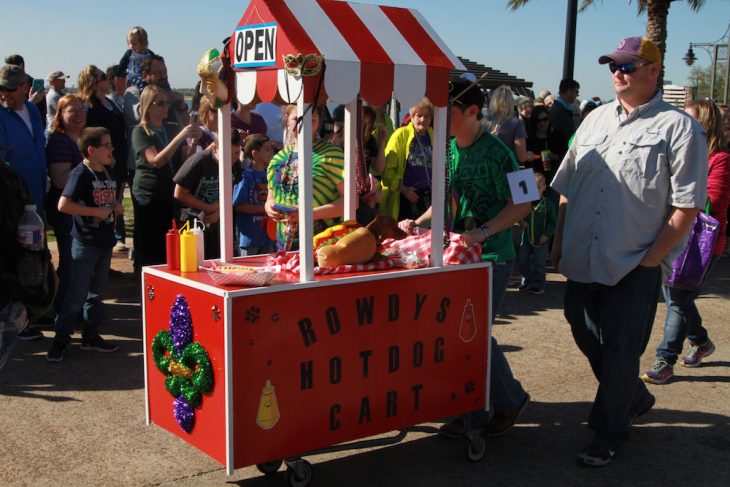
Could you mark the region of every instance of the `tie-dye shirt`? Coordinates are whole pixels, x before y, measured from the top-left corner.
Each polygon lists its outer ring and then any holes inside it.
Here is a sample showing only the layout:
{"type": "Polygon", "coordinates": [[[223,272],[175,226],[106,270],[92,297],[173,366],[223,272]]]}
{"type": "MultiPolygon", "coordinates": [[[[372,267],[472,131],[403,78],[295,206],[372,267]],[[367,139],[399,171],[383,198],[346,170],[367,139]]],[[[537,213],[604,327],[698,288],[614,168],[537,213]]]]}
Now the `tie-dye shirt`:
{"type": "MultiPolygon", "coordinates": [[[[342,149],[325,141],[319,140],[313,143],[312,151],[313,207],[321,206],[335,201],[340,197],[337,187],[344,179],[344,155],[342,149]]],[[[275,204],[297,207],[299,203],[298,198],[298,155],[288,146],[276,154],[270,163],[267,170],[268,187],[273,191],[275,204]]],[[[293,237],[291,245],[287,246],[286,237],[288,225],[280,222],[277,226],[277,249],[282,250],[287,249],[294,250],[298,248],[298,234],[293,237]]],[[[335,225],[339,219],[327,219],[323,222],[328,226],[335,225]]]]}

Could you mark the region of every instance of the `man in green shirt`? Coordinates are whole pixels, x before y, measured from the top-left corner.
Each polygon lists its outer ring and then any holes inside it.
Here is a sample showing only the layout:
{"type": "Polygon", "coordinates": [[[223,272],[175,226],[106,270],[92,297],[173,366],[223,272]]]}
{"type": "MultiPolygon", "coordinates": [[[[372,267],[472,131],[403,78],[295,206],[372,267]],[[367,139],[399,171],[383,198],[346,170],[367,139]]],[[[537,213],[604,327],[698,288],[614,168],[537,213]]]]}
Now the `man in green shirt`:
{"type": "MultiPolygon", "coordinates": [[[[506,174],[519,169],[512,152],[504,143],[483,129],[480,120],[484,103],[484,97],[479,87],[464,80],[458,80],[451,83],[450,94],[453,104],[451,111],[451,176],[452,190],[459,196],[454,223],[454,231],[461,232],[464,245],[482,244],[482,259],[493,262],[491,315],[494,320],[506,289],[515,257],[511,227],[530,211],[530,203],[515,205],[512,201],[506,174]]],[[[485,431],[487,436],[496,436],[511,430],[530,397],[513,376],[509,364],[492,336],[491,357],[491,386],[490,395],[494,414],[485,431]]],[[[461,433],[460,420],[445,424],[441,431],[448,436],[461,433]]],[[[488,420],[485,411],[477,411],[472,415],[471,422],[474,427],[484,426],[488,420]]],[[[430,218],[430,210],[422,218],[430,218]]]]}

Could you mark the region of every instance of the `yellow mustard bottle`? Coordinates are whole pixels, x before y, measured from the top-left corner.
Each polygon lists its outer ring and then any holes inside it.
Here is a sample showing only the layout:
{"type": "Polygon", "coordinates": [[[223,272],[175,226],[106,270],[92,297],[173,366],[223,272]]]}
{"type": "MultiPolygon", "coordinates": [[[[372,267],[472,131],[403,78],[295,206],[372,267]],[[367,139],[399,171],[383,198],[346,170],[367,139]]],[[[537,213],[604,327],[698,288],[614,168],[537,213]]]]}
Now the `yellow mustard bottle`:
{"type": "Polygon", "coordinates": [[[198,269],[198,265],[196,237],[190,230],[189,222],[188,222],[181,228],[180,245],[180,268],[181,272],[196,272],[198,269]]]}

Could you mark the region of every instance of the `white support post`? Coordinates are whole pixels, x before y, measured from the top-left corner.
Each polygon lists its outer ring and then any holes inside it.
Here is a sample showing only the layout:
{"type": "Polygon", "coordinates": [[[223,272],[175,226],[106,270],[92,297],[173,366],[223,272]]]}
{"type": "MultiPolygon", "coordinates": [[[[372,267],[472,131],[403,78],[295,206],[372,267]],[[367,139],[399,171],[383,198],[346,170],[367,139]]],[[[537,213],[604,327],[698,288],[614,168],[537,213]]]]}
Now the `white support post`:
{"type": "Polygon", "coordinates": [[[304,103],[304,97],[300,96],[297,102],[297,114],[301,119],[301,127],[299,127],[297,143],[298,167],[298,198],[300,274],[300,282],[310,282],[314,280],[313,239],[313,211],[312,152],[312,124],[311,111],[306,111],[310,104],[304,103]]]}
{"type": "Polygon", "coordinates": [[[431,207],[432,205],[431,228],[431,266],[436,267],[443,267],[443,242],[444,220],[445,182],[446,133],[447,107],[434,107],[434,124],[432,144],[433,153],[432,168],[431,207]]]}
{"type": "Polygon", "coordinates": [[[356,217],[356,212],[359,200],[356,189],[356,157],[355,153],[357,132],[356,134],[357,122],[357,99],[345,105],[344,136],[344,181],[345,185],[344,200],[344,220],[354,220],[356,217]]]}
{"type": "Polygon", "coordinates": [[[233,224],[232,183],[232,156],[230,140],[231,134],[231,104],[226,104],[218,110],[218,119],[219,195],[220,235],[220,257],[222,262],[227,263],[231,262],[233,258],[233,224]]]}

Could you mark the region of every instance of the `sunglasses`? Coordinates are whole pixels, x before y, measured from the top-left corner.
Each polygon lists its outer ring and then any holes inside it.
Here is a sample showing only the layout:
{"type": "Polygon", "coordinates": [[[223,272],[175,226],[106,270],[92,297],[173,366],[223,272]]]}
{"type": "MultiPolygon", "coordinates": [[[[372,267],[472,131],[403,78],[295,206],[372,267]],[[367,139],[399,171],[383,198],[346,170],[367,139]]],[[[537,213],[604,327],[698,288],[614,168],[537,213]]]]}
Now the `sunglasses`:
{"type": "Polygon", "coordinates": [[[537,121],[538,123],[547,122],[549,121],[549,118],[538,118],[537,121]]]}
{"type": "Polygon", "coordinates": [[[646,62],[637,66],[633,63],[626,63],[618,65],[613,62],[609,62],[608,66],[611,73],[615,73],[618,69],[622,74],[629,74],[635,72],[638,68],[652,64],[654,62],[646,62]]]}
{"type": "Polygon", "coordinates": [[[0,87],[0,92],[13,92],[17,91],[19,87],[15,86],[17,87],[13,89],[9,89],[5,87],[1,86],[0,87]]]}
{"type": "Polygon", "coordinates": [[[169,102],[166,100],[155,100],[157,101],[153,101],[152,104],[159,107],[165,107],[170,106],[170,102],[169,102]]]}
{"type": "Polygon", "coordinates": [[[113,149],[113,145],[110,141],[109,143],[101,144],[99,146],[95,146],[98,148],[104,147],[110,150],[111,150],[113,149]]]}

